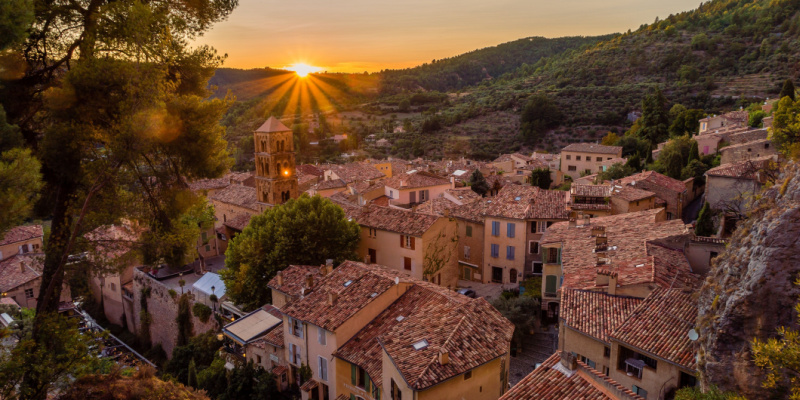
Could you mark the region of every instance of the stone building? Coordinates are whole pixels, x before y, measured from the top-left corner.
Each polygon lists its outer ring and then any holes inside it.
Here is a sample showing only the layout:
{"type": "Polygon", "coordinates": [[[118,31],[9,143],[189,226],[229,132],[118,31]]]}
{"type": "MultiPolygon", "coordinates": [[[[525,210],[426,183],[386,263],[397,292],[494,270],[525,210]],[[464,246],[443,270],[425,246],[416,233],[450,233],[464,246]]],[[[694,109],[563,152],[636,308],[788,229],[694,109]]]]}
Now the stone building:
{"type": "Polygon", "coordinates": [[[257,203],[259,212],[263,212],[267,208],[284,203],[290,199],[297,198],[298,194],[298,184],[295,169],[295,156],[292,130],[286,126],[274,117],[271,117],[254,132],[255,150],[257,203]]]}
{"type": "Polygon", "coordinates": [[[669,220],[682,218],[683,208],[692,200],[692,192],[686,188],[692,186],[693,182],[686,182],[674,179],[654,171],[645,171],[640,173],[623,178],[618,181],[618,185],[628,185],[638,189],[644,190],[655,193],[656,198],[664,203],[666,208],[666,218],[669,220]]]}
{"type": "Polygon", "coordinates": [[[43,239],[43,230],[41,225],[26,225],[12,228],[2,234],[0,238],[0,260],[10,257],[15,254],[38,253],[42,251],[43,239]]]}
{"type": "Polygon", "coordinates": [[[588,143],[576,143],[569,145],[562,149],[560,156],[561,162],[560,170],[566,175],[570,176],[573,180],[579,178],[582,173],[589,174],[603,171],[602,167],[604,162],[622,157],[622,147],[618,146],[610,146],[588,143]]]}

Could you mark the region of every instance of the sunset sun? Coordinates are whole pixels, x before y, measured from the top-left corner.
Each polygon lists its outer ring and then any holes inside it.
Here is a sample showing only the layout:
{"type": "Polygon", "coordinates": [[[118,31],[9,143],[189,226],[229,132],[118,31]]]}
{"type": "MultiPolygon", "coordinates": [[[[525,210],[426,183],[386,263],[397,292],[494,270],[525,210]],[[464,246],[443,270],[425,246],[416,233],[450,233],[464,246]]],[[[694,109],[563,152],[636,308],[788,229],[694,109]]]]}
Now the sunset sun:
{"type": "Polygon", "coordinates": [[[310,73],[318,72],[321,68],[313,66],[303,63],[295,63],[286,69],[293,71],[300,77],[306,77],[310,73]]]}

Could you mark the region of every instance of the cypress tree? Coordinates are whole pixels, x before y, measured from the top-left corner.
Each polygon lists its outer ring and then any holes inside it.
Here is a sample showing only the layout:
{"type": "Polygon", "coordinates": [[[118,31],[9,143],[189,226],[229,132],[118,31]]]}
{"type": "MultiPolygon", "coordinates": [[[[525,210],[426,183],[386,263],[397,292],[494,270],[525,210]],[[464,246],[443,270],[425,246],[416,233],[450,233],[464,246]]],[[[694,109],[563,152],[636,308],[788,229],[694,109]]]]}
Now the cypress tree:
{"type": "Polygon", "coordinates": [[[706,201],[699,214],[696,224],[695,234],[698,236],[709,237],[714,235],[714,224],[713,224],[711,212],[709,204],[706,201]]]}
{"type": "Polygon", "coordinates": [[[788,96],[789,97],[794,101],[796,100],[795,92],[795,88],[792,79],[788,79],[785,81],[779,96],[779,99],[781,99],[788,96]]]}
{"type": "Polygon", "coordinates": [[[197,374],[195,362],[193,358],[192,358],[188,366],[188,370],[187,385],[193,387],[198,387],[197,374]]]}
{"type": "Polygon", "coordinates": [[[687,164],[693,160],[700,160],[699,151],[697,142],[693,140],[692,143],[688,159],[687,164]]]}
{"type": "Polygon", "coordinates": [[[472,191],[482,196],[484,196],[490,189],[486,180],[481,172],[477,168],[473,173],[470,178],[470,186],[472,191]]]}

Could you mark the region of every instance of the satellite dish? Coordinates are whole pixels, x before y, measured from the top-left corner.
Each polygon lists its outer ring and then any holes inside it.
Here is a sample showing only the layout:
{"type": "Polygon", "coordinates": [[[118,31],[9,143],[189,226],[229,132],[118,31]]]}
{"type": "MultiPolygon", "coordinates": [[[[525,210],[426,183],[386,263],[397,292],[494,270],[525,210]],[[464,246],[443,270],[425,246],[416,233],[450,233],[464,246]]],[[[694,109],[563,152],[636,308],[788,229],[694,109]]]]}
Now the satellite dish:
{"type": "Polygon", "coordinates": [[[696,341],[699,337],[699,335],[695,329],[691,329],[688,333],[688,336],[691,341],[696,341]]]}
{"type": "Polygon", "coordinates": [[[400,281],[399,277],[396,277],[394,281],[396,285],[399,285],[400,281]]]}

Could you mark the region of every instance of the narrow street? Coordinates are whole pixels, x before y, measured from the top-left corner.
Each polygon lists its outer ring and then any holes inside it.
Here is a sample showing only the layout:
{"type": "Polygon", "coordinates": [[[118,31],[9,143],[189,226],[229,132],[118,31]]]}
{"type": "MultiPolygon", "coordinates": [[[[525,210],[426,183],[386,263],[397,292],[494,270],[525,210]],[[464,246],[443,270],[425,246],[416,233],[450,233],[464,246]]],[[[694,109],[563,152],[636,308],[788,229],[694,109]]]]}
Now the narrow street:
{"type": "Polygon", "coordinates": [[[509,385],[515,385],[532,371],[534,370],[537,364],[541,363],[553,354],[557,348],[558,339],[557,329],[553,326],[548,326],[546,331],[538,332],[533,335],[525,335],[523,343],[523,351],[516,356],[511,358],[509,381],[509,385]]]}

